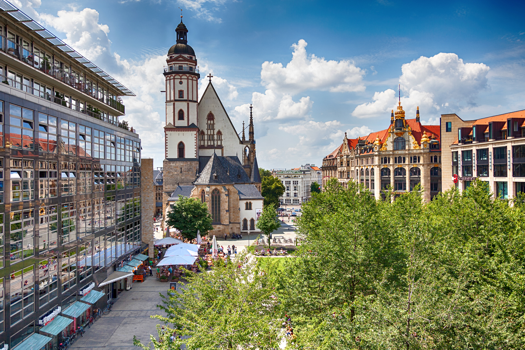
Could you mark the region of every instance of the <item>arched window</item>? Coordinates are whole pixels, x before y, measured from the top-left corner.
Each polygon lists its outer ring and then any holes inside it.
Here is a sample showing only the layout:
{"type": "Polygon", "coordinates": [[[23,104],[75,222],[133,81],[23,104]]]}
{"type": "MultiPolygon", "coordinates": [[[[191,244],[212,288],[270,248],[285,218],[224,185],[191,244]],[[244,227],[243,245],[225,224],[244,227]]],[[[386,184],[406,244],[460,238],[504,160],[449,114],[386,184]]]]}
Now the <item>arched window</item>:
{"type": "Polygon", "coordinates": [[[397,137],[394,141],[394,150],[404,150],[406,147],[406,142],[404,138],[402,137],[397,137]]]}
{"type": "Polygon", "coordinates": [[[205,135],[204,131],[201,131],[199,135],[199,145],[201,146],[205,146],[205,135]]]}
{"type": "Polygon", "coordinates": [[[371,171],[371,176],[374,176],[374,168],[372,168],[371,171]]]}
{"type": "Polygon", "coordinates": [[[253,231],[255,230],[255,221],[252,217],[252,219],[250,219],[250,230],[253,231]]]}
{"type": "Polygon", "coordinates": [[[403,168],[396,168],[394,171],[394,176],[398,177],[399,176],[406,176],[406,170],[403,168]]]}
{"type": "Polygon", "coordinates": [[[205,196],[205,192],[203,189],[201,192],[201,202],[204,203],[206,201],[205,196]]]}
{"type": "Polygon", "coordinates": [[[365,176],[368,177],[369,177],[369,169],[366,169],[365,172],[365,176]]]}
{"type": "Polygon", "coordinates": [[[400,156],[399,155],[397,163],[399,164],[403,164],[404,162],[403,158],[405,158],[400,156]]]}
{"type": "Polygon", "coordinates": [[[420,177],[421,175],[421,171],[418,167],[414,167],[410,169],[410,176],[413,177],[420,177]]]}
{"type": "Polygon", "coordinates": [[[184,120],[184,112],[181,108],[178,112],[178,120],[184,120]]]}
{"type": "Polygon", "coordinates": [[[242,230],[245,231],[249,230],[248,229],[248,221],[245,217],[243,220],[243,226],[242,230]]]}
{"type": "Polygon", "coordinates": [[[360,176],[363,177],[364,175],[364,171],[362,168],[360,171],[360,176]]]}
{"type": "Polygon", "coordinates": [[[212,192],[212,199],[211,203],[212,219],[213,223],[218,224],[221,222],[220,217],[220,203],[221,199],[220,197],[220,193],[218,189],[214,189],[212,192]]]}
{"type": "Polygon", "coordinates": [[[214,115],[210,112],[207,117],[207,133],[206,131],[207,137],[207,146],[209,146],[213,147],[214,145],[214,138],[215,134],[214,129],[214,115]]]}
{"type": "Polygon", "coordinates": [[[219,130],[216,135],[217,145],[218,146],[222,146],[222,132],[219,130]]]}
{"type": "Polygon", "coordinates": [[[178,145],[178,158],[185,158],[185,146],[183,142],[180,142],[178,145]]]}

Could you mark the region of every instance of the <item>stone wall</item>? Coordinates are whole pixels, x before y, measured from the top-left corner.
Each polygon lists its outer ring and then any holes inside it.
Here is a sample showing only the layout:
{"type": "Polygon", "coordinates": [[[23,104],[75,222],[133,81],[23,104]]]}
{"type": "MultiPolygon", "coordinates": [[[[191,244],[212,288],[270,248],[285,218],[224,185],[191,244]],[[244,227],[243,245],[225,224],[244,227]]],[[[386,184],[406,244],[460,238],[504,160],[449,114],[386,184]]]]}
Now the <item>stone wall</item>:
{"type": "Polygon", "coordinates": [[[198,160],[192,160],[176,161],[164,160],[163,165],[163,190],[170,193],[174,191],[178,185],[191,185],[195,181],[199,166],[198,160]]]}
{"type": "Polygon", "coordinates": [[[149,245],[149,256],[153,258],[154,250],[154,233],[153,220],[155,208],[155,189],[153,179],[153,159],[142,158],[141,163],[141,221],[142,241],[149,245]]]}

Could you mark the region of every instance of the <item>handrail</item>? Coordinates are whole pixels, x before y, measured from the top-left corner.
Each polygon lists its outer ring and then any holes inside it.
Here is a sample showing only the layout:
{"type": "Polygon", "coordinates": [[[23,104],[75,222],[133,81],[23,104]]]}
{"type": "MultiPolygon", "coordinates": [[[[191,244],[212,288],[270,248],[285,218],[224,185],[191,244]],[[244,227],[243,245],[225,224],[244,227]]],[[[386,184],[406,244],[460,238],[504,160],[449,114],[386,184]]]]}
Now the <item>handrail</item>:
{"type": "Polygon", "coordinates": [[[65,70],[52,66],[46,57],[42,58],[33,55],[33,53],[25,49],[20,45],[8,39],[4,36],[0,34],[0,50],[1,50],[23,62],[57,79],[83,93],[88,95],[113,108],[125,114],[125,105],[120,101],[112,99],[102,94],[98,93],[96,88],[92,84],[88,84],[77,78],[65,70]],[[6,40],[6,45],[4,45],[4,37],[6,40]]]}

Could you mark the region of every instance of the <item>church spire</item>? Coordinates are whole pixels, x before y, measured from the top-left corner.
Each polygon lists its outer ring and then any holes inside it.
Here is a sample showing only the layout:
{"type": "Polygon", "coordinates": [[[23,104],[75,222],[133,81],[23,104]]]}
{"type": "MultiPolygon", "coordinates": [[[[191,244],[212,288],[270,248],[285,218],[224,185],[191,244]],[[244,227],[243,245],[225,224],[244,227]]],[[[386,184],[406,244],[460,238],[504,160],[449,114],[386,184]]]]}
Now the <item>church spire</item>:
{"type": "Polygon", "coordinates": [[[245,142],[245,123],[243,120],[242,133],[242,142],[245,142]]]}
{"type": "Polygon", "coordinates": [[[254,127],[253,123],[252,108],[253,108],[251,104],[250,105],[250,116],[249,133],[249,141],[252,142],[254,141],[254,127]]]}
{"type": "Polygon", "coordinates": [[[188,30],[182,20],[182,12],[181,14],[181,21],[175,30],[177,34],[177,43],[187,44],[187,36],[188,30]]]}

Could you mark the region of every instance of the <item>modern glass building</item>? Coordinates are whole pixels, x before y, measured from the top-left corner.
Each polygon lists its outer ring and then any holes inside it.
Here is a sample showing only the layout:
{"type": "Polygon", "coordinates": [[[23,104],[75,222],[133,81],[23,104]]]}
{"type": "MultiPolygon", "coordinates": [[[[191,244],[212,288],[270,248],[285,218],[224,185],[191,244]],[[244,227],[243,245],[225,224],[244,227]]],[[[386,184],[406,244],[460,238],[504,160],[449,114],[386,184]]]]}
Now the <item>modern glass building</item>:
{"type": "Polygon", "coordinates": [[[125,108],[118,96],[134,96],[132,92],[8,2],[0,0],[0,289],[0,349],[6,344],[10,349],[25,348],[28,341],[41,347],[39,341],[46,341],[39,335],[33,335],[59,310],[63,311],[83,297],[82,291],[97,289],[108,298],[114,298],[124,287],[122,281],[124,274],[113,273],[141,249],[140,215],[140,140],[137,134],[117,118],[124,115],[125,108]]]}

